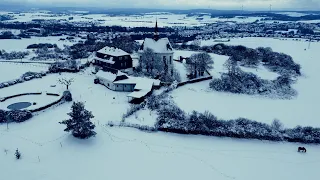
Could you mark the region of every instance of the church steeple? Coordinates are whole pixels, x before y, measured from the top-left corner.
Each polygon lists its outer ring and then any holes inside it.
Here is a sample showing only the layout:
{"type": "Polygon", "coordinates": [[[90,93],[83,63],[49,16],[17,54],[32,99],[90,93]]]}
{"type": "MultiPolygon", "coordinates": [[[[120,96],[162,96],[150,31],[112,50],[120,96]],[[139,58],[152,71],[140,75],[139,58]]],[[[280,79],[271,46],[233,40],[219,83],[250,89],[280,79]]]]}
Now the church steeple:
{"type": "Polygon", "coordinates": [[[158,29],[157,20],[156,21],[155,29],[154,36],[154,40],[157,41],[159,40],[159,33],[158,29]]]}

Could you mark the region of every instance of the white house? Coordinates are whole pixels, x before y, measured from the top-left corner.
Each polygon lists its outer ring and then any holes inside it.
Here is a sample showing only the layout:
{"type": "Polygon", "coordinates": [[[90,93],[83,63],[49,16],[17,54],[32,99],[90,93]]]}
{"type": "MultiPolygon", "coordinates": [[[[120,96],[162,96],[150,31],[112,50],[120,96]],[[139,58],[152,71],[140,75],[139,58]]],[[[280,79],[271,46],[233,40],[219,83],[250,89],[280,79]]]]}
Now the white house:
{"type": "Polygon", "coordinates": [[[172,47],[170,43],[168,38],[159,38],[159,34],[158,30],[157,21],[156,23],[154,35],[154,38],[145,38],[145,39],[140,48],[138,54],[139,52],[139,58],[141,58],[141,53],[142,55],[143,51],[149,48],[153,50],[161,59],[164,64],[165,69],[167,69],[168,73],[174,74],[173,73],[173,56],[174,52],[172,47]]]}
{"type": "Polygon", "coordinates": [[[133,91],[136,84],[134,82],[130,83],[119,83],[119,81],[129,79],[129,77],[125,74],[119,71],[117,71],[111,72],[113,71],[108,72],[102,71],[101,70],[97,72],[96,77],[99,81],[99,83],[104,85],[108,88],[112,90],[117,91],[131,92],[133,91]]]}
{"type": "Polygon", "coordinates": [[[141,103],[145,97],[151,93],[154,88],[155,87],[159,87],[160,85],[160,80],[151,79],[142,77],[134,77],[128,76],[128,75],[117,70],[111,70],[110,72],[102,71],[101,70],[96,73],[96,79],[98,79],[100,84],[102,84],[108,88],[115,91],[131,92],[133,93],[128,94],[128,98],[131,100],[137,99],[141,103]]]}

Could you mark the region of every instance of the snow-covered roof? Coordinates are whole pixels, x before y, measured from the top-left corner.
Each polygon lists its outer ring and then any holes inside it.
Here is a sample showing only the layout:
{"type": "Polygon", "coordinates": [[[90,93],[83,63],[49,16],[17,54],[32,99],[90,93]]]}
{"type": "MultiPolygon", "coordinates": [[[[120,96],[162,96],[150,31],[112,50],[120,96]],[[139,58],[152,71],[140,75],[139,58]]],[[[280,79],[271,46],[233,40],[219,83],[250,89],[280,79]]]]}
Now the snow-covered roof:
{"type": "Polygon", "coordinates": [[[135,91],[127,95],[127,97],[140,98],[141,98],[147,95],[150,91],[146,90],[138,90],[140,91],[135,91]]]}
{"type": "Polygon", "coordinates": [[[138,79],[136,79],[136,85],[134,89],[137,90],[144,90],[151,91],[154,83],[152,79],[140,78],[138,79]]]}
{"type": "Polygon", "coordinates": [[[107,80],[111,82],[114,82],[118,76],[123,76],[123,75],[127,76],[126,74],[121,72],[122,71],[117,71],[117,73],[108,72],[100,70],[100,71],[97,72],[96,75],[97,78],[107,80]]]}
{"type": "Polygon", "coordinates": [[[100,53],[109,55],[119,57],[117,56],[122,56],[129,55],[128,53],[120,49],[112,47],[107,46],[103,48],[98,51],[100,53]]]}
{"type": "Polygon", "coordinates": [[[156,41],[156,40],[150,38],[146,38],[141,46],[140,50],[146,50],[148,48],[152,49],[155,53],[172,53],[173,51],[173,49],[170,43],[168,38],[162,38],[156,41]]]}

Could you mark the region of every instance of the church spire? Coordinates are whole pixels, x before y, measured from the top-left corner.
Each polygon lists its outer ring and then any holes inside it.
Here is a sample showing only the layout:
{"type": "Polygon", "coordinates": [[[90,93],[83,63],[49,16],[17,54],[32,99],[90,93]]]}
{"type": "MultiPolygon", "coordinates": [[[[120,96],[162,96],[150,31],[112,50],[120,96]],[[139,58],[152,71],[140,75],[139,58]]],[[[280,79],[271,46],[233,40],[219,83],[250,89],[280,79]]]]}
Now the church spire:
{"type": "Polygon", "coordinates": [[[159,40],[159,34],[157,22],[157,18],[156,21],[154,36],[154,40],[157,41],[159,40]]]}

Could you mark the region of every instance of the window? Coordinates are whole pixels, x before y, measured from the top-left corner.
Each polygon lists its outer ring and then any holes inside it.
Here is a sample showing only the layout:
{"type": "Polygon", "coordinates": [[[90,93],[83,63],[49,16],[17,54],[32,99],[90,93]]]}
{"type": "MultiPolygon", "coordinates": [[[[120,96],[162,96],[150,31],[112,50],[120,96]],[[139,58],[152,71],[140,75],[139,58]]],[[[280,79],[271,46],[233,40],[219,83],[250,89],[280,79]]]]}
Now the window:
{"type": "Polygon", "coordinates": [[[123,67],[123,63],[122,62],[120,66],[123,67]]]}
{"type": "Polygon", "coordinates": [[[163,56],[163,61],[166,66],[167,64],[166,56],[163,56]]]}
{"type": "Polygon", "coordinates": [[[119,60],[122,60],[122,57],[119,57],[119,60]]]}
{"type": "Polygon", "coordinates": [[[125,68],[127,66],[125,61],[124,64],[125,68]]]}
{"type": "Polygon", "coordinates": [[[117,86],[118,88],[118,85],[117,86]]]}

